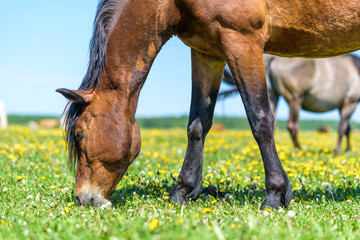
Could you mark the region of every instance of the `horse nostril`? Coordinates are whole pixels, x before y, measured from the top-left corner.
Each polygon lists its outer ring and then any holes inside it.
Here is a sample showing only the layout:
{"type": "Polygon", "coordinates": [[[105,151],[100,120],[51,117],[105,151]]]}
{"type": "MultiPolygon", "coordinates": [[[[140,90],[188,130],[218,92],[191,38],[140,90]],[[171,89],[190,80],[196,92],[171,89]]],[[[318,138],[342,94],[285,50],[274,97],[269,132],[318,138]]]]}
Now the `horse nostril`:
{"type": "Polygon", "coordinates": [[[91,197],[90,202],[90,206],[95,206],[94,203],[94,199],[95,198],[91,197]]]}

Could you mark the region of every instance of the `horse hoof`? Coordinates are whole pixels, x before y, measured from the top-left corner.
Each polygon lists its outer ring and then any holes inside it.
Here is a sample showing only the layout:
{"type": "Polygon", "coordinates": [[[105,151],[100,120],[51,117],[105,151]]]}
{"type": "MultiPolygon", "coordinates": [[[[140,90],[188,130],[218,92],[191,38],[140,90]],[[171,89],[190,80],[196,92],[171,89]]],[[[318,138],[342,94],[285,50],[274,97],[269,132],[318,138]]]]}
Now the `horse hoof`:
{"type": "Polygon", "coordinates": [[[292,186],[288,183],[285,191],[275,194],[268,193],[266,197],[260,208],[260,210],[263,210],[268,207],[270,208],[279,209],[279,207],[283,207],[288,208],[289,205],[292,199],[293,194],[292,190],[292,186]]]}
{"type": "Polygon", "coordinates": [[[176,192],[172,192],[169,196],[169,197],[168,201],[170,202],[174,202],[180,204],[178,205],[182,205],[186,204],[186,201],[184,195],[180,193],[176,192]]]}

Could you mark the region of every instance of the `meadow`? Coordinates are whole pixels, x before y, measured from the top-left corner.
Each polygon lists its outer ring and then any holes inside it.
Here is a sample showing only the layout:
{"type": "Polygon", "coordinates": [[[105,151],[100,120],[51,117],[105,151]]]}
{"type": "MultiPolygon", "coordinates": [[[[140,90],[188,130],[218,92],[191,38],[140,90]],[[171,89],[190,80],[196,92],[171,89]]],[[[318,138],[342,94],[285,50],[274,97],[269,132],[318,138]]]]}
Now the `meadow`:
{"type": "Polygon", "coordinates": [[[180,171],[186,148],[186,129],[142,130],[142,151],[110,197],[114,209],[106,209],[77,206],[74,202],[74,171],[70,169],[67,161],[62,131],[58,129],[48,130],[33,130],[24,126],[11,126],[7,131],[0,130],[0,239],[112,239],[301,239],[360,239],[360,188],[359,184],[360,166],[360,133],[355,131],[352,135],[353,151],[334,155],[333,150],[337,136],[336,132],[324,133],[301,131],[299,137],[304,150],[295,151],[288,133],[282,130],[276,131],[275,135],[279,156],[293,186],[295,196],[288,209],[281,209],[277,211],[273,209],[258,210],[265,195],[263,166],[258,148],[249,130],[228,130],[220,132],[211,131],[207,138],[204,153],[203,188],[216,188],[216,197],[203,193],[199,199],[184,206],[167,202],[169,192],[173,187],[180,171]]]}

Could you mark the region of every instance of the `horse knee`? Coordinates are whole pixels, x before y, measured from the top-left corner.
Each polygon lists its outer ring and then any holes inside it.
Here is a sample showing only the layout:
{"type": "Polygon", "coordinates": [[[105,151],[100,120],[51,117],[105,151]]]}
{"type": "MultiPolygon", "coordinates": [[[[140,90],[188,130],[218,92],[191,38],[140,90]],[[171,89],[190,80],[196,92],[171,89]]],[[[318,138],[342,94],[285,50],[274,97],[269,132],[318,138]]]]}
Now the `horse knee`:
{"type": "Polygon", "coordinates": [[[295,122],[291,121],[287,123],[287,129],[292,133],[296,133],[298,130],[298,124],[295,122]]]}
{"type": "MultiPolygon", "coordinates": [[[[197,118],[190,124],[187,130],[188,139],[190,140],[194,140],[198,141],[202,139],[204,134],[204,129],[200,119],[198,118],[197,118]]],[[[205,130],[206,132],[206,127],[205,130]]]]}

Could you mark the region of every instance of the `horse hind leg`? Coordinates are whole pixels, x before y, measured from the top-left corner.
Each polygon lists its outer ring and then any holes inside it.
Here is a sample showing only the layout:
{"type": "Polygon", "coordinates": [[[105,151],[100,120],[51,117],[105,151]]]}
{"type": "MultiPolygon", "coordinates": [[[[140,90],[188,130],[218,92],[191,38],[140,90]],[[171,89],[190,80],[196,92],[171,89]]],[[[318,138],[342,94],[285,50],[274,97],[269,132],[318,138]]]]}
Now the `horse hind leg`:
{"type": "Polygon", "coordinates": [[[336,154],[340,153],[341,143],[342,138],[344,135],[344,133],[347,137],[347,150],[350,150],[350,142],[349,138],[350,134],[350,126],[349,124],[350,118],[353,112],[354,112],[357,105],[357,102],[350,102],[352,103],[347,103],[340,109],[341,118],[338,129],[338,138],[337,145],[335,150],[335,154],[336,154]]]}
{"type": "Polygon", "coordinates": [[[350,135],[351,129],[350,124],[349,122],[348,127],[345,133],[345,134],[347,138],[347,146],[346,151],[351,151],[350,139],[350,135]]]}
{"type": "Polygon", "coordinates": [[[301,104],[298,100],[294,100],[294,101],[287,103],[289,104],[290,112],[289,119],[287,125],[287,129],[288,129],[293,141],[294,145],[296,149],[300,149],[301,148],[299,143],[297,134],[298,132],[298,116],[300,109],[301,104]]]}
{"type": "Polygon", "coordinates": [[[263,52],[263,47],[259,45],[258,36],[246,35],[229,30],[222,32],[221,39],[222,45],[225,56],[242,98],[253,135],[257,142],[261,152],[265,171],[266,198],[260,208],[263,209],[267,207],[278,208],[282,206],[288,207],[292,197],[292,188],[277,154],[273,136],[274,126],[274,119],[269,102],[265,76],[265,71],[262,54],[263,52]]]}
{"type": "Polygon", "coordinates": [[[187,199],[195,200],[201,195],[203,155],[203,149],[205,138],[211,127],[214,109],[225,65],[225,61],[200,53],[193,49],[192,50],[192,97],[189,120],[187,133],[188,135],[188,143],[186,152],[184,162],[175,187],[170,194],[169,199],[180,204],[184,204],[187,199]]]}

